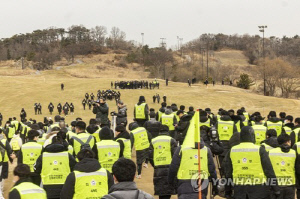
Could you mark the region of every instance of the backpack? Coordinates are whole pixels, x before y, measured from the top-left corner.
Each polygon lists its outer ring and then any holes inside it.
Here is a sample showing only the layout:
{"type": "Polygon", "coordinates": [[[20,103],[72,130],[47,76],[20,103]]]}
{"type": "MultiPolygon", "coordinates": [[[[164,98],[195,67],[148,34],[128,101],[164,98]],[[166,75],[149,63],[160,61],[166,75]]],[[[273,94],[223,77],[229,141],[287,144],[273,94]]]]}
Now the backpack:
{"type": "Polygon", "coordinates": [[[84,149],[91,149],[90,144],[89,146],[89,142],[94,138],[92,137],[94,136],[90,135],[85,143],[80,139],[78,137],[74,136],[72,138],[77,141],[81,144],[81,150],[84,149]]]}

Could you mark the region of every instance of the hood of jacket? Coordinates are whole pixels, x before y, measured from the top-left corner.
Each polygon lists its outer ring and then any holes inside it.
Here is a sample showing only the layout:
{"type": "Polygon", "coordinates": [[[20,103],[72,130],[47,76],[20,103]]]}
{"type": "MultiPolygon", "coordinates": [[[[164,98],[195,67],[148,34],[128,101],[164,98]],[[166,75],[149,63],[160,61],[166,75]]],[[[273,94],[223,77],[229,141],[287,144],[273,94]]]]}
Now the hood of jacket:
{"type": "Polygon", "coordinates": [[[173,113],[171,109],[165,109],[165,114],[168,115],[169,115],[173,113]]]}
{"type": "Polygon", "coordinates": [[[65,151],[65,146],[62,144],[51,144],[47,145],[44,149],[44,152],[54,153],[63,152],[65,151]]]}
{"type": "Polygon", "coordinates": [[[265,140],[265,142],[266,144],[274,148],[277,148],[279,145],[276,137],[271,137],[265,140]]]}
{"type": "Polygon", "coordinates": [[[123,105],[119,107],[119,110],[122,111],[127,111],[127,105],[123,105]]]}
{"type": "Polygon", "coordinates": [[[288,153],[290,151],[291,147],[290,146],[286,144],[282,144],[281,146],[280,144],[281,151],[285,153],[288,153]]]}
{"type": "Polygon", "coordinates": [[[182,121],[190,121],[192,119],[192,115],[186,114],[187,115],[183,115],[180,119],[182,121]]]}
{"type": "Polygon", "coordinates": [[[286,126],[292,129],[294,128],[294,123],[287,123],[283,126],[286,126]]]}
{"type": "Polygon", "coordinates": [[[109,193],[111,193],[117,191],[133,190],[137,190],[137,187],[135,182],[120,182],[116,184],[115,184],[110,188],[109,193]]]}
{"type": "Polygon", "coordinates": [[[205,116],[200,116],[200,122],[202,123],[207,122],[208,118],[205,116]]]}
{"type": "Polygon", "coordinates": [[[98,170],[102,167],[101,166],[98,160],[91,158],[85,158],[79,162],[75,165],[74,170],[82,172],[93,172],[98,170]]]}
{"type": "Polygon", "coordinates": [[[162,107],[158,110],[163,113],[164,113],[166,109],[165,107],[162,107]]]}
{"type": "Polygon", "coordinates": [[[231,121],[231,117],[228,115],[223,115],[223,117],[222,115],[220,119],[224,121],[231,121]]]}
{"type": "Polygon", "coordinates": [[[280,118],[272,117],[267,120],[274,123],[276,123],[283,121],[280,119],[280,118]]]}
{"type": "Polygon", "coordinates": [[[130,139],[130,134],[126,131],[124,132],[122,132],[115,137],[114,140],[116,140],[120,138],[130,139]]]}

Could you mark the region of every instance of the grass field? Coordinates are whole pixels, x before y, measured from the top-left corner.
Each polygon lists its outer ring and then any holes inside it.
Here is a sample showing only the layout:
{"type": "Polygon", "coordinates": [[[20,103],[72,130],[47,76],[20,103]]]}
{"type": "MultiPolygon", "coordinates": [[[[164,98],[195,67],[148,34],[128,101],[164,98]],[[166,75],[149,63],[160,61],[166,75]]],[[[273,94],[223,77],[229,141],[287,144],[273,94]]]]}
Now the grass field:
{"type": "MultiPolygon", "coordinates": [[[[4,122],[10,117],[18,117],[22,108],[25,108],[27,115],[27,119],[32,118],[42,122],[44,117],[50,117],[47,107],[51,101],[56,107],[58,103],[72,102],[75,106],[75,114],[65,117],[68,124],[77,117],[82,117],[85,122],[91,118],[95,117],[91,110],[83,110],[81,102],[86,92],[96,94],[97,90],[110,89],[110,81],[121,80],[146,78],[145,73],[127,70],[125,75],[123,69],[115,68],[108,68],[109,72],[102,73],[95,73],[94,68],[85,66],[82,64],[73,67],[71,66],[57,70],[47,71],[36,73],[34,71],[26,72],[24,76],[19,73],[15,76],[0,76],[0,111],[4,118],[4,122]],[[75,70],[79,74],[82,67],[85,74],[91,74],[93,78],[77,78],[70,74],[70,70],[75,70]],[[43,115],[34,115],[34,110],[33,106],[36,101],[42,103],[42,111],[43,115]],[[65,90],[61,92],[60,87],[61,82],[65,84],[65,90]],[[122,77],[114,75],[118,73],[124,73],[122,77]]],[[[128,118],[131,123],[133,115],[133,106],[137,102],[140,95],[144,95],[150,107],[156,110],[161,106],[152,103],[152,96],[157,93],[161,95],[166,95],[168,104],[175,103],[178,105],[185,105],[187,110],[190,105],[196,108],[203,108],[210,107],[215,114],[219,108],[230,109],[237,109],[245,106],[248,112],[260,111],[265,117],[270,110],[283,111],[287,112],[295,117],[299,116],[299,101],[291,99],[284,99],[272,97],[266,97],[254,94],[249,91],[227,86],[216,85],[215,87],[210,86],[207,88],[202,85],[195,85],[188,87],[186,83],[177,83],[169,82],[169,86],[166,88],[164,81],[160,80],[161,86],[159,90],[121,90],[121,98],[128,107],[128,118]]],[[[142,174],[143,178],[137,181],[139,187],[153,195],[153,186],[152,180],[153,168],[143,169],[142,174]]],[[[0,74],[13,74],[9,68],[1,67],[0,74]]],[[[114,101],[108,102],[111,111],[116,111],[117,109],[114,101]]],[[[6,193],[11,188],[12,182],[10,177],[5,187],[6,193]]],[[[50,116],[53,118],[57,113],[57,109],[55,109],[54,115],[50,116]]]]}

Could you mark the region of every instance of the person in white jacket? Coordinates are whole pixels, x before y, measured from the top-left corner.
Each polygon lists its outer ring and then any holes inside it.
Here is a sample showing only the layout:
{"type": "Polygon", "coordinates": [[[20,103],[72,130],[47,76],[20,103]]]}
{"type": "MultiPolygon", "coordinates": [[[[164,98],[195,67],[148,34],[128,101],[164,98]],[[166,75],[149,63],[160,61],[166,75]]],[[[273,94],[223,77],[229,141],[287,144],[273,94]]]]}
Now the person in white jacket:
{"type": "Polygon", "coordinates": [[[10,143],[11,148],[15,155],[18,156],[18,154],[20,150],[23,143],[21,137],[20,139],[20,135],[19,131],[16,131],[11,140],[10,143]]]}

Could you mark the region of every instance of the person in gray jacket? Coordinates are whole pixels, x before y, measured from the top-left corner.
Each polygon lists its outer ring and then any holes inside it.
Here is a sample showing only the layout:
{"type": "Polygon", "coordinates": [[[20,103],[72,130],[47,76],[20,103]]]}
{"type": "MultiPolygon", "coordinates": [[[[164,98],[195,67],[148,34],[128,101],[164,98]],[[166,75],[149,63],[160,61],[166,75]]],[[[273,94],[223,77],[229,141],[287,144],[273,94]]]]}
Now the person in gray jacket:
{"type": "Polygon", "coordinates": [[[136,169],[136,165],[135,164],[132,160],[124,158],[119,158],[114,164],[112,168],[112,171],[114,179],[116,184],[113,185],[109,190],[109,194],[102,197],[102,199],[121,199],[125,198],[132,199],[154,199],[154,197],[147,193],[137,188],[136,184],[134,181],[136,169]]]}
{"type": "Polygon", "coordinates": [[[128,106],[124,105],[123,101],[119,100],[117,106],[118,104],[118,113],[115,114],[115,116],[117,116],[116,120],[116,124],[118,125],[122,125],[126,127],[127,125],[127,107],[128,106]]]}

